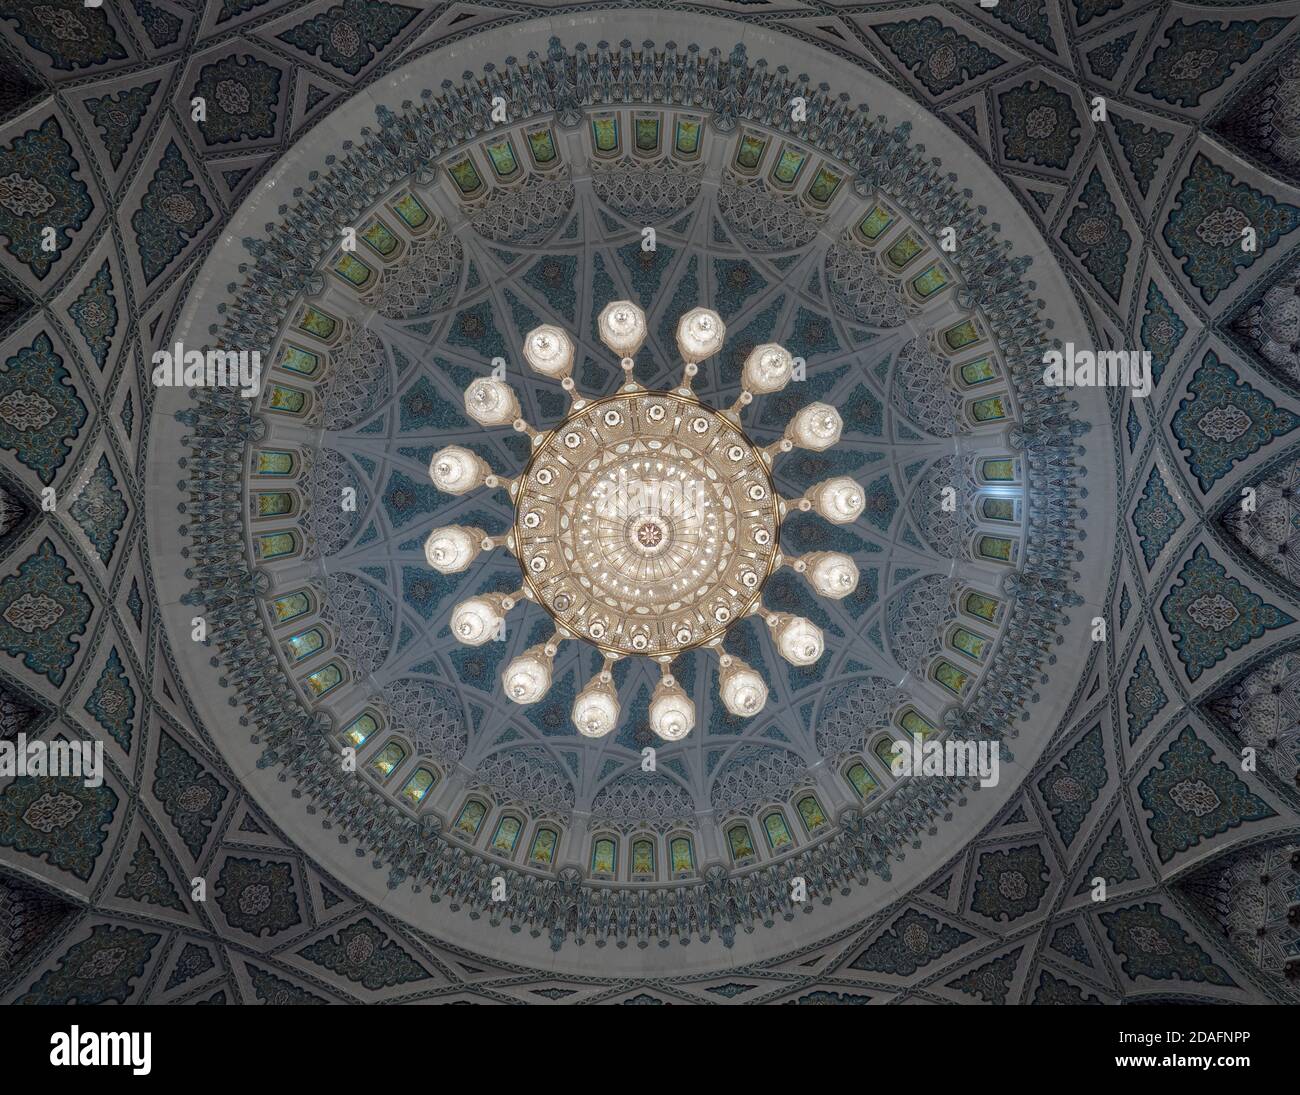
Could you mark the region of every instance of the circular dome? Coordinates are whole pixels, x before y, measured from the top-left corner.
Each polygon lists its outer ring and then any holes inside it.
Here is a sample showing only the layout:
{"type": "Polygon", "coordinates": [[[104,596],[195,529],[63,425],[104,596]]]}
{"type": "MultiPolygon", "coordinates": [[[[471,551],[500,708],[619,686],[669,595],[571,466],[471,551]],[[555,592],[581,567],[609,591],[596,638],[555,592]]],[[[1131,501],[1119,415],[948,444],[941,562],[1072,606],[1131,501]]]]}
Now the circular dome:
{"type": "MultiPolygon", "coordinates": [[[[157,442],[191,446],[188,489],[226,494],[237,461],[243,514],[236,551],[225,506],[193,506],[182,537],[189,562],[174,590],[240,639],[215,651],[243,723],[219,743],[280,823],[359,890],[440,937],[529,961],[550,945],[573,970],[594,969],[591,952],[573,948],[575,902],[689,901],[701,911],[657,922],[653,932],[701,941],[679,960],[702,970],[793,945],[780,900],[790,877],[807,879],[818,901],[809,931],[830,934],[879,906],[1011,796],[1020,776],[976,793],[964,780],[896,777],[887,750],[907,734],[1015,737],[1019,763],[1031,763],[1074,685],[1076,636],[1062,637],[1073,575],[1097,565],[1082,541],[1104,523],[1059,484],[1089,426],[1109,431],[1100,400],[1068,401],[1034,383],[1050,313],[1078,325],[1063,282],[1022,210],[936,123],[914,117],[894,91],[868,79],[875,116],[842,110],[835,89],[861,87],[862,72],[806,44],[764,31],[733,50],[725,22],[682,16],[730,57],[736,87],[778,60],[824,72],[833,89],[812,97],[828,124],[792,133],[777,117],[715,106],[629,78],[617,102],[561,88],[484,130],[457,123],[457,92],[437,92],[442,68],[435,51],[341,110],[285,160],[274,189],[255,190],[211,255],[175,337],[261,347],[266,368],[257,398],[210,390],[181,405],[162,392],[157,442]],[[465,389],[504,376],[539,434],[486,428],[465,414],[465,389]],[[717,339],[682,397],[679,319],[698,307],[718,313],[717,339]],[[637,303],[635,393],[602,332],[602,312],[621,299],[637,303]],[[748,358],[773,343],[789,349],[788,373],[740,401],[748,358]],[[428,478],[431,457],[454,445],[479,492],[428,478]],[[483,604],[481,645],[461,646],[452,630],[454,605],[483,604]],[[620,658],[603,688],[584,693],[605,651],[671,659],[670,679],[646,659],[620,658]],[[461,529],[478,554],[424,555],[433,529],[461,529]],[[895,612],[910,590],[942,584],[945,601],[922,615],[895,612]],[[370,595],[364,617],[333,598],[341,574],[370,595]],[[525,708],[501,694],[507,667],[529,671],[525,708]],[[967,243],[953,254],[938,239],[949,218],[962,221],[967,243]],[[541,649],[556,623],[591,643],[541,649]],[[356,226],[357,248],[333,247],[337,216],[356,226]],[[896,627],[925,626],[903,665],[896,627]],[[475,881],[514,878],[502,906],[475,881]],[[542,357],[525,339],[539,328],[559,332],[542,357]],[[807,407],[799,435],[809,446],[791,451],[786,425],[807,407]],[[277,792],[281,775],[303,790],[301,800],[277,792]]],[[[475,36],[455,63],[493,73],[526,33],[577,73],[596,57],[548,25],[475,36]]],[[[672,47],[671,80],[704,73],[709,53],[672,47]]],[[[192,672],[211,674],[208,655],[181,648],[192,672]]],[[[599,932],[652,931],[636,916],[599,932]]],[[[652,51],[619,62],[644,74],[652,51]]],[[[150,504],[175,504],[171,486],[150,504]]]]}

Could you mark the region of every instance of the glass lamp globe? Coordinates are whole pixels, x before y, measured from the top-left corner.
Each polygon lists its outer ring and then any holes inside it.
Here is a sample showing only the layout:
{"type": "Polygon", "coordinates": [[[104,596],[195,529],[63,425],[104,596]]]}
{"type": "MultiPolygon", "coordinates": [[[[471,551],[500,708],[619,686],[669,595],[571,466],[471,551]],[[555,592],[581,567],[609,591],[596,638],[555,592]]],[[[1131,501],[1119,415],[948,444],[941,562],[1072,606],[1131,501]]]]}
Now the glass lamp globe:
{"type": "Polygon", "coordinates": [[[503,675],[503,683],[506,696],[514,702],[521,705],[531,704],[542,698],[548,690],[552,681],[551,659],[538,648],[531,648],[512,660],[507,666],[503,675]]]}
{"type": "Polygon", "coordinates": [[[524,341],[523,352],[528,364],[536,371],[545,376],[557,379],[566,376],[571,370],[574,358],[574,345],[568,334],[560,328],[552,325],[542,325],[529,332],[524,341]]]}
{"type": "Polygon", "coordinates": [[[520,409],[516,395],[509,385],[495,378],[481,377],[471,382],[465,391],[464,400],[467,413],[478,424],[488,427],[508,425],[519,417],[520,409]]]}
{"type": "Polygon", "coordinates": [[[791,378],[793,371],[793,359],[787,350],[776,344],[763,344],[754,348],[746,358],[742,373],[742,387],[755,394],[769,394],[783,389],[791,378]]]}
{"type": "Polygon", "coordinates": [[[679,741],[689,734],[695,724],[695,705],[677,685],[667,685],[662,681],[656,688],[649,709],[649,720],[652,731],[663,740],[671,742],[679,741]]]}
{"type": "Polygon", "coordinates": [[[841,416],[832,405],[816,402],[802,408],[789,424],[787,435],[797,446],[810,451],[824,451],[839,442],[843,425],[841,416]]]}
{"type": "Polygon", "coordinates": [[[804,617],[789,617],[779,628],[777,638],[778,651],[785,660],[796,666],[810,666],[819,659],[824,651],[824,637],[821,630],[804,617]]]}
{"type": "Polygon", "coordinates": [[[430,462],[429,475],[434,486],[446,493],[456,495],[462,494],[481,486],[489,471],[488,467],[476,454],[461,446],[451,445],[436,452],[430,462]]]}
{"type": "Polygon", "coordinates": [[[623,358],[632,357],[640,349],[647,335],[647,323],[644,311],[631,301],[615,301],[607,305],[601,312],[598,319],[598,328],[601,340],[608,348],[623,358]]]}
{"type": "Polygon", "coordinates": [[[761,676],[750,667],[741,663],[736,663],[723,671],[720,676],[720,693],[724,704],[730,713],[739,717],[751,717],[759,713],[765,705],[768,695],[768,689],[761,676]]]}
{"type": "Polygon", "coordinates": [[[478,554],[484,535],[481,531],[468,529],[461,526],[449,526],[431,532],[425,543],[425,557],[430,567],[444,574],[455,574],[466,570],[478,554]]]}
{"type": "Polygon", "coordinates": [[[496,606],[484,597],[473,597],[456,605],[453,610],[450,624],[452,633],[459,642],[471,646],[479,646],[493,639],[498,633],[504,622],[504,618],[496,606]]]}
{"type": "Polygon", "coordinates": [[[845,554],[837,552],[818,552],[815,559],[809,559],[807,572],[809,580],[818,594],[833,599],[841,599],[856,590],[859,579],[859,571],[852,558],[845,554]]]}
{"type": "Polygon", "coordinates": [[[620,706],[616,696],[610,687],[595,682],[576,696],[572,711],[573,722],[581,735],[591,738],[599,738],[611,732],[617,724],[620,712],[620,706]]]}
{"type": "Polygon", "coordinates": [[[846,524],[855,521],[863,513],[866,503],[865,492],[857,482],[847,477],[838,477],[819,484],[813,491],[814,508],[825,519],[836,524],[846,524]]]}
{"type": "Polygon", "coordinates": [[[681,316],[677,329],[677,344],[682,359],[689,364],[696,364],[718,352],[722,347],[726,328],[720,316],[713,309],[695,308],[681,316]]]}

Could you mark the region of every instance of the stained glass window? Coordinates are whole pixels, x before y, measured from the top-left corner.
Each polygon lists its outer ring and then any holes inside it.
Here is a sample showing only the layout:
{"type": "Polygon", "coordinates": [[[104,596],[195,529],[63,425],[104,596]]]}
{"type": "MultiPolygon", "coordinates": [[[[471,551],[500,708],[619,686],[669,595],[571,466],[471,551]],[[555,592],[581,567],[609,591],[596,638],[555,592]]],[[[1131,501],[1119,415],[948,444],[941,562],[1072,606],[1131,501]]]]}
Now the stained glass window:
{"type": "Polygon", "coordinates": [[[591,870],[593,874],[614,874],[616,867],[616,846],[615,841],[609,838],[599,838],[593,844],[591,863],[591,870]]]}
{"type": "Polygon", "coordinates": [[[619,127],[617,115],[599,115],[593,118],[591,123],[593,142],[597,153],[607,155],[617,153],[619,149],[619,127]]]}
{"type": "Polygon", "coordinates": [[[677,154],[685,158],[692,158],[698,153],[700,146],[701,122],[694,118],[678,118],[676,122],[674,147],[677,154]]]}
{"type": "Polygon", "coordinates": [[[753,858],[756,854],[748,827],[742,823],[738,823],[727,830],[728,843],[733,861],[738,862],[749,858],[753,858]]]}
{"type": "Polygon", "coordinates": [[[924,739],[937,733],[937,728],[914,709],[909,708],[904,711],[899,720],[900,725],[909,734],[919,735],[924,739]]]}
{"type": "Polygon", "coordinates": [[[294,662],[304,660],[324,648],[325,638],[323,631],[318,628],[312,628],[306,631],[291,636],[285,642],[290,656],[294,662]]]}
{"type": "Polygon", "coordinates": [[[1012,522],[1016,521],[1016,503],[1013,498],[987,497],[981,503],[981,512],[986,519],[994,521],[1012,522]]]}
{"type": "Polygon", "coordinates": [[[783,187],[789,187],[793,185],[798,177],[807,159],[807,154],[795,148],[783,146],[779,156],[772,170],[772,179],[779,185],[783,187]]]}
{"type": "Polygon", "coordinates": [[[976,551],[980,557],[1001,562],[1011,562],[1013,558],[1013,541],[1004,537],[996,537],[984,535],[977,538],[976,551]]]}
{"type": "Polygon", "coordinates": [[[476,799],[470,799],[463,806],[454,824],[455,831],[472,838],[476,835],[487,813],[486,804],[476,799]]]}
{"type": "Polygon", "coordinates": [[[758,168],[767,144],[767,140],[752,134],[745,133],[741,138],[738,144],[735,159],[736,165],[746,173],[752,173],[758,168]]]}
{"type": "Polygon", "coordinates": [[[828,204],[838,190],[843,180],[843,176],[822,165],[815,175],[805,194],[809,201],[820,206],[828,204]]]}
{"type": "Polygon", "coordinates": [[[290,514],[294,508],[294,495],[289,492],[255,492],[254,499],[255,508],[254,513],[257,518],[263,518],[279,516],[290,514]]]}
{"type": "Polygon", "coordinates": [[[389,206],[412,230],[419,230],[429,221],[429,214],[421,202],[413,195],[408,193],[403,195],[393,202],[389,206]]]}
{"type": "Polygon", "coordinates": [[[491,851],[504,856],[510,856],[513,852],[522,828],[522,823],[520,819],[512,815],[505,815],[499,821],[491,842],[491,851]]]}
{"type": "Polygon", "coordinates": [[[948,348],[955,351],[979,341],[981,334],[976,324],[970,320],[966,320],[946,330],[943,335],[944,340],[948,348]]]}
{"type": "Polygon", "coordinates": [[[463,195],[470,196],[478,192],[483,186],[483,182],[470,158],[466,157],[448,166],[448,172],[463,195]]]}
{"type": "Polygon", "coordinates": [[[272,600],[269,605],[273,624],[277,626],[290,621],[307,613],[311,608],[311,600],[306,592],[299,591],[294,593],[286,594],[272,600]]]}
{"type": "Polygon", "coordinates": [[[357,288],[361,288],[367,285],[374,276],[374,270],[367,264],[352,254],[345,252],[339,256],[331,268],[338,276],[351,285],[357,288]]]}
{"type": "Polygon", "coordinates": [[[895,269],[901,269],[914,260],[923,251],[924,246],[919,236],[913,231],[909,230],[905,233],[890,247],[886,253],[888,260],[895,269]]]}
{"type": "Polygon", "coordinates": [[[812,795],[807,795],[798,801],[797,808],[805,827],[809,833],[815,832],[827,824],[827,819],[817,799],[812,795]]]}
{"type": "Polygon", "coordinates": [[[334,335],[338,327],[338,319],[314,307],[307,307],[298,323],[298,327],[303,331],[328,342],[334,335]]]}
{"type": "Polygon", "coordinates": [[[982,593],[971,591],[966,594],[962,602],[965,611],[972,615],[992,622],[996,621],[1000,612],[1001,602],[982,593]]]}
{"type": "Polygon", "coordinates": [[[784,816],[779,812],[772,812],[763,817],[762,822],[769,846],[773,851],[778,852],[794,845],[784,816]]]}
{"type": "Polygon", "coordinates": [[[407,752],[403,745],[396,741],[389,741],[375,757],[370,766],[373,771],[383,779],[390,777],[406,758],[407,752]]]}
{"type": "Polygon", "coordinates": [[[262,534],[254,538],[253,543],[256,557],[263,560],[267,560],[292,555],[298,550],[298,541],[295,533],[291,531],[278,532],[262,534]]]}
{"type": "Polygon", "coordinates": [[[428,768],[420,767],[411,775],[402,788],[400,793],[403,800],[412,807],[418,807],[438,780],[436,774],[428,768]]]}
{"type": "Polygon", "coordinates": [[[876,739],[872,747],[872,751],[877,758],[892,773],[896,755],[894,748],[896,739],[889,735],[882,735],[876,739]]]}
{"type": "Polygon", "coordinates": [[[307,400],[306,392],[276,384],[268,386],[263,403],[264,408],[276,413],[297,415],[304,411],[307,400]]]}
{"type": "Polygon", "coordinates": [[[970,413],[973,420],[979,422],[998,421],[1008,417],[1003,396],[993,396],[973,401],[970,405],[970,413]]]}
{"type": "Polygon", "coordinates": [[[948,283],[948,278],[942,266],[938,263],[933,263],[912,281],[912,287],[919,297],[926,298],[943,289],[948,283]]]}
{"type": "Polygon", "coordinates": [[[655,863],[654,844],[648,840],[635,840],[632,845],[632,862],[631,871],[634,876],[641,875],[653,875],[655,871],[655,863]]]}
{"type": "Polygon", "coordinates": [[[638,116],[635,120],[635,140],[637,151],[644,153],[653,153],[657,151],[659,146],[659,140],[660,122],[658,116],[638,116]]]}
{"type": "Polygon", "coordinates": [[[529,863],[540,866],[548,866],[553,864],[558,844],[558,835],[555,830],[547,828],[539,828],[535,834],[529,854],[529,863]]]}
{"type": "Polygon", "coordinates": [[[335,663],[330,664],[316,670],[303,679],[303,683],[313,698],[319,698],[324,696],[342,683],[343,679],[342,669],[335,663]]]}
{"type": "Polygon", "coordinates": [[[939,660],[932,668],[931,675],[940,685],[957,695],[961,696],[969,681],[969,676],[951,663],[945,660],[939,660]]]}
{"type": "Polygon", "coordinates": [[[989,639],[963,628],[958,627],[951,635],[951,644],[958,650],[977,661],[982,661],[988,648],[989,639]]]}
{"type": "Polygon", "coordinates": [[[400,242],[397,236],[379,219],[375,218],[365,225],[360,234],[361,240],[373,251],[381,257],[388,257],[398,250],[400,242]]]}
{"type": "Polygon", "coordinates": [[[963,383],[972,386],[987,382],[998,375],[994,359],[990,356],[985,356],[961,366],[960,373],[963,383]]]}
{"type": "Polygon", "coordinates": [[[281,347],[280,357],[277,363],[280,368],[308,377],[314,376],[320,368],[320,359],[318,355],[291,343],[286,343],[281,347]]]}
{"type": "Polygon", "coordinates": [[[855,791],[864,801],[870,798],[879,788],[878,784],[866,767],[860,762],[855,762],[845,773],[846,777],[855,791]]]}
{"type": "Polygon", "coordinates": [[[253,463],[253,474],[260,476],[288,476],[294,473],[296,465],[296,460],[293,453],[280,450],[258,450],[255,455],[253,463]]]}
{"type": "Polygon", "coordinates": [[[1016,480],[1016,473],[1014,462],[1009,459],[985,460],[981,467],[981,474],[984,480],[994,482],[1008,482],[1016,480]]]}
{"type": "Polygon", "coordinates": [[[690,839],[686,837],[675,837],[670,842],[669,849],[671,864],[671,869],[673,873],[694,871],[694,864],[693,847],[690,839]]]}
{"type": "Polygon", "coordinates": [[[487,144],[486,150],[494,171],[500,179],[507,179],[519,172],[519,166],[512,141],[506,139],[487,144]]]}
{"type": "Polygon", "coordinates": [[[896,220],[895,215],[885,207],[877,205],[858,224],[857,231],[862,238],[868,242],[874,242],[880,238],[896,220]]]}
{"type": "Polygon", "coordinates": [[[527,135],[529,149],[535,163],[542,167],[555,161],[558,155],[553,135],[549,128],[531,130],[527,135]]]}
{"type": "Polygon", "coordinates": [[[356,748],[360,748],[378,728],[378,723],[375,717],[368,712],[362,714],[353,720],[344,730],[342,736],[346,744],[356,748]]]}

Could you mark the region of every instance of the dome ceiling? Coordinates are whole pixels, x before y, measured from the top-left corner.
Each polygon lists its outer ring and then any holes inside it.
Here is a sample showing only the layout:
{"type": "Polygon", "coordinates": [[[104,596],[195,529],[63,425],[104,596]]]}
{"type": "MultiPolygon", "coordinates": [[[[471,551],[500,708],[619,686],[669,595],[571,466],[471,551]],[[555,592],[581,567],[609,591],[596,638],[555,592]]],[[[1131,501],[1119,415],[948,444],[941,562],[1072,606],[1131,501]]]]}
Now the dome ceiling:
{"type": "Polygon", "coordinates": [[[1204,60],[1221,22],[1167,20],[1139,59],[1144,14],[1074,3],[1046,18],[1025,4],[953,18],[896,11],[776,29],[683,13],[668,30],[636,9],[519,22],[485,8],[464,28],[395,3],[227,6],[202,14],[160,2],[133,16],[67,9],[86,36],[53,35],[27,5],[0,6],[19,93],[0,134],[0,230],[7,241],[0,399],[2,732],[103,740],[109,776],[99,789],[38,777],[0,778],[0,894],[32,924],[1,939],[0,986],[27,999],[392,999],[410,994],[513,999],[1087,1000],[1191,993],[1225,1001],[1287,997],[1293,946],[1266,893],[1244,900],[1239,879],[1286,870],[1296,838],[1295,537],[1295,270],[1286,253],[1300,218],[1288,132],[1294,50],[1285,16],[1234,11],[1232,67],[1204,60]],[[579,735],[569,712],[602,656],[581,642],[561,646],[546,697],[522,708],[501,694],[502,668],[553,631],[541,605],[516,607],[499,641],[464,647],[449,628],[455,602],[521,587],[517,559],[501,549],[448,576],[425,561],[428,531],[453,524],[504,537],[517,515],[505,490],[451,496],[429,482],[432,453],[455,443],[510,478],[530,460],[528,434],[479,427],[462,403],[467,384],[503,368],[528,422],[545,431],[569,415],[570,395],[522,362],[524,334],[549,323],[576,341],[574,380],[587,397],[612,396],[625,379],[595,322],[606,303],[627,299],[646,310],[649,332],[632,377],[654,391],[680,384],[676,319],[698,304],[718,310],[728,337],[692,382],[704,404],[731,406],[750,350],[777,341],[798,358],[795,382],[739,412],[755,446],[777,443],[794,411],[821,400],[844,420],[838,445],[776,456],[771,484],[788,500],[837,475],[861,484],[865,512],[845,525],[796,511],[780,523],[781,551],[847,553],[861,577],[843,600],[824,599],[789,568],[766,579],[763,604],[820,627],[826,652],[810,666],[788,665],[757,616],[728,628],[723,649],[764,676],[767,707],[742,720],[718,700],[718,657],[691,647],[671,667],[697,711],[694,731],[672,744],[650,734],[647,711],[660,669],[643,657],[613,664],[622,716],[605,738],[579,735]],[[1067,343],[1144,347],[1153,355],[1152,396],[1041,384],[1042,351],[1067,343]],[[261,391],[153,386],[153,352],[178,345],[261,349],[261,391]],[[1001,780],[896,777],[890,747],[909,734],[1000,742],[1001,780]],[[466,967],[539,973],[522,989],[470,989],[466,967]],[[76,972],[108,946],[135,958],[112,975],[76,972]],[[97,79],[55,103],[41,89],[88,69],[97,79]],[[1080,82],[1109,95],[1110,120],[1091,122],[1080,82]],[[380,972],[354,957],[367,947],[401,955],[380,972]],[[792,983],[771,974],[796,955],[806,970],[792,983]],[[1258,250],[1234,251],[1243,224],[1257,231],[1258,250]],[[53,252],[32,227],[55,221],[53,252]],[[1098,874],[1112,896],[1088,900],[1098,874]]]}

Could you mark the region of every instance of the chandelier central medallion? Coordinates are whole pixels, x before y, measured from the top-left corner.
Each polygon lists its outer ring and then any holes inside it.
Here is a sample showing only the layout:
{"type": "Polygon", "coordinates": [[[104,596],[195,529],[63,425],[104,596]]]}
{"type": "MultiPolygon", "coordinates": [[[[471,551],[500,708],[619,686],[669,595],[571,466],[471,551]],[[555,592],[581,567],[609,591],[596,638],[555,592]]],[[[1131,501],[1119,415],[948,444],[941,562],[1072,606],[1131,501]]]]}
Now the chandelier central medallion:
{"type": "Polygon", "coordinates": [[[634,356],[647,335],[646,314],[630,301],[607,304],[598,321],[601,340],[620,356],[625,379],[616,395],[592,402],[578,392],[571,376],[576,346],[564,330],[545,324],[526,335],[522,354],[532,369],[559,382],[573,402],[567,417],[551,431],[539,431],[522,418],[517,395],[500,376],[475,378],[465,391],[466,413],[485,428],[510,426],[531,437],[531,456],[518,479],[499,476],[475,451],[451,444],[433,455],[429,477],[439,490],[459,495],[482,486],[506,490],[516,511],[512,529],[500,537],[464,525],[434,529],[424,545],[428,564],[445,575],[466,571],[481,551],[504,548],[519,560],[523,585],[512,594],[478,593],[453,607],[450,630],[460,642],[474,646],[506,638],[505,617],[523,599],[538,602],[556,624],[553,636],[515,656],[502,673],[505,695],[518,704],[536,703],[548,692],[560,643],[585,640],[602,652],[605,664],[575,699],[571,716],[580,734],[597,738],[614,730],[621,714],[611,668],[620,657],[643,656],[657,660],[662,672],[649,706],[650,729],[667,741],[684,738],[695,724],[695,705],[670,672],[674,656],[701,646],[718,655],[720,699],[733,715],[751,717],[765,707],[769,688],[760,674],[721,647],[726,631],[745,616],[760,615],[779,653],[795,666],[813,665],[824,653],[824,635],[809,619],[764,608],[760,598],[768,575],[783,564],[805,575],[818,593],[838,600],[855,590],[860,576],[851,557],[833,550],[786,558],[779,548],[781,521],[790,510],[814,511],[837,525],[855,521],[865,509],[865,491],[849,477],[819,482],[798,499],[782,499],[770,474],[775,457],[798,447],[821,452],[839,441],[843,422],[834,407],[814,401],[794,415],[780,439],[763,448],[750,441],[740,424],[740,413],[756,396],[781,390],[794,376],[794,358],[776,343],[757,346],[745,359],[740,397],[726,410],[702,404],[690,387],[700,363],[721,350],[726,328],[717,312],[697,307],[680,318],[676,341],[685,365],[681,386],[670,391],[647,391],[633,379],[634,356]]]}
{"type": "Polygon", "coordinates": [[[544,439],[523,476],[516,503],[515,543],[525,580],[535,599],[571,634],[617,655],[669,656],[717,638],[757,603],[763,584],[776,561],[780,516],[771,478],[760,452],[725,415],[680,394],[642,391],[622,394],[581,408],[544,439]]]}

